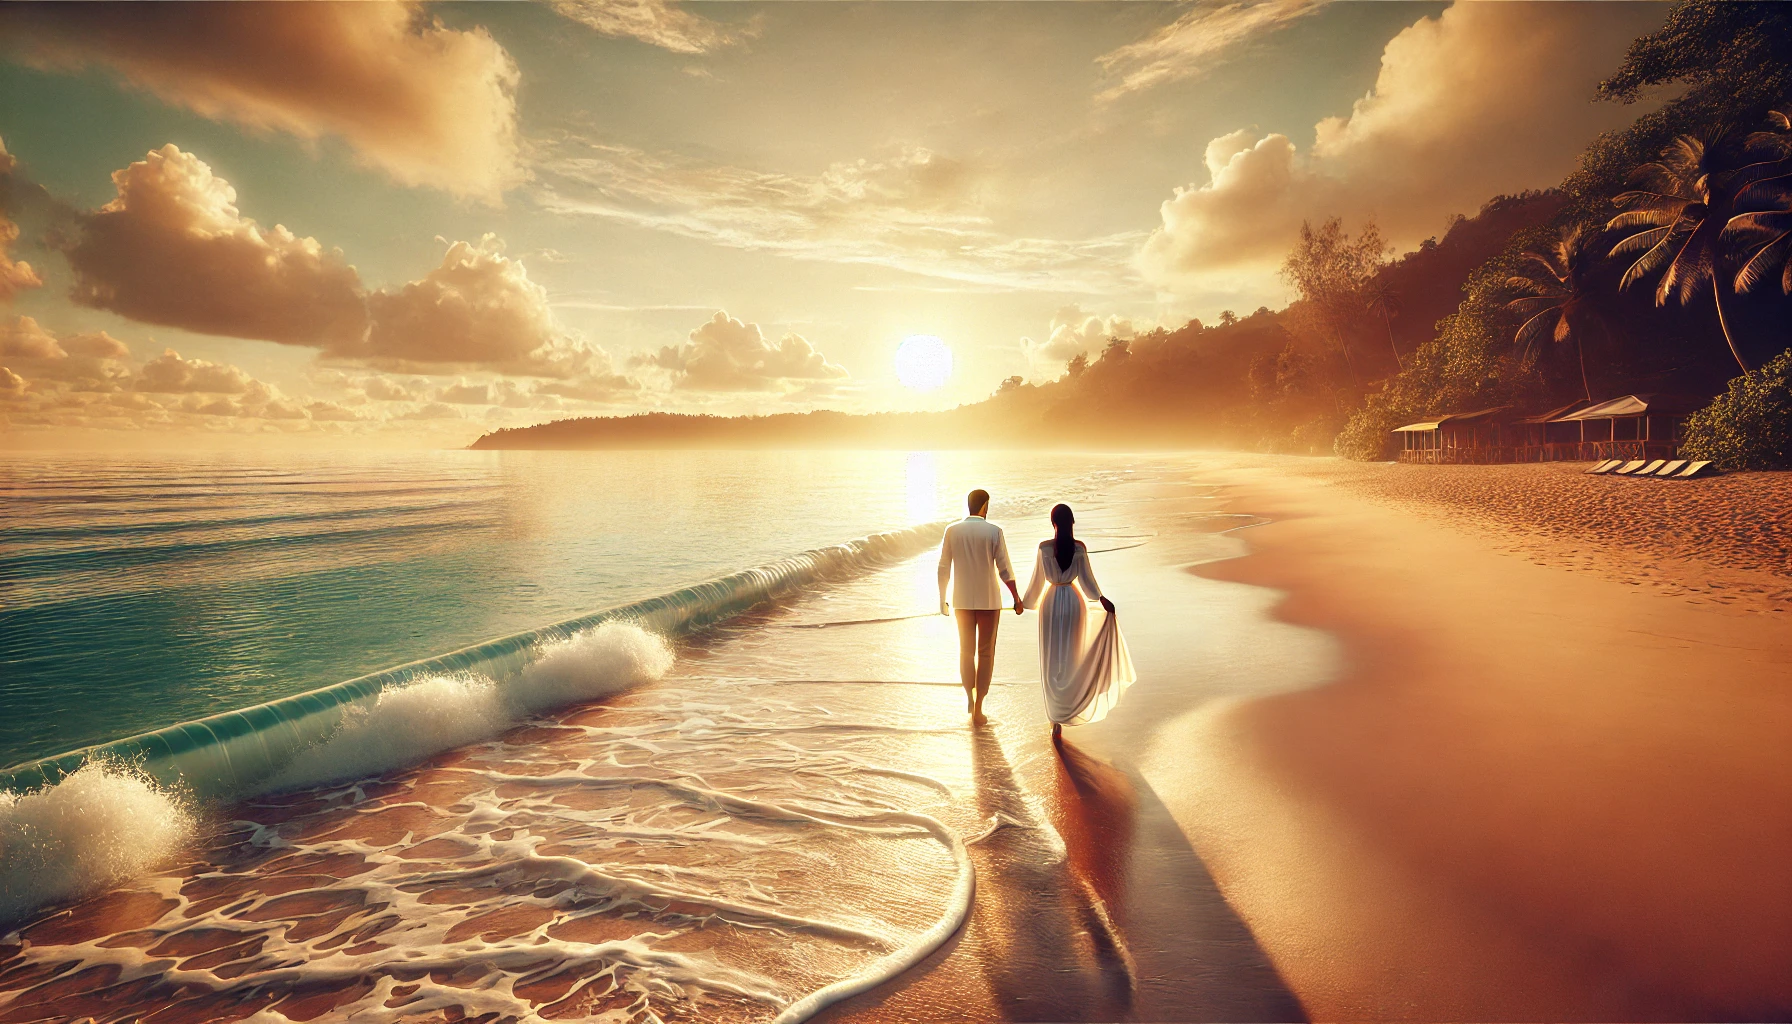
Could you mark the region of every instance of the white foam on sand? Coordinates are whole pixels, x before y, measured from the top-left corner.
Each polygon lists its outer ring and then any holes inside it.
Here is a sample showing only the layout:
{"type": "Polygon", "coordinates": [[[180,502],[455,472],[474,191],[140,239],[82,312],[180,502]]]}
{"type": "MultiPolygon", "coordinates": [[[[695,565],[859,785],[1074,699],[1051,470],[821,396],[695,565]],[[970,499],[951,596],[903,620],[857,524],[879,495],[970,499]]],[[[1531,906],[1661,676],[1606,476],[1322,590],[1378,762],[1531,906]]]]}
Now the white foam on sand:
{"type": "Polygon", "coordinates": [[[137,875],[174,855],[193,833],[194,818],[181,799],[125,766],[96,761],[83,767],[58,783],[23,795],[0,791],[0,922],[15,922],[35,908],[77,897],[137,875]]]}

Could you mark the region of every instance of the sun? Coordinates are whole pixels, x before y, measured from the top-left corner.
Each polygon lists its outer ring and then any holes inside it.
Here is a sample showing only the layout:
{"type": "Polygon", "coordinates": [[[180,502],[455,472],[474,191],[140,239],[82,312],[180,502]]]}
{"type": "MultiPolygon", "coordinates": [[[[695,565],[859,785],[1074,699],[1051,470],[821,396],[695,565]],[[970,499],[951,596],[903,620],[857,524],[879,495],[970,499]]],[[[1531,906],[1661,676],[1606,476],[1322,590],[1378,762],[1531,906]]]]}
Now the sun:
{"type": "Polygon", "coordinates": [[[939,389],[947,383],[952,373],[953,359],[951,350],[940,338],[929,335],[916,335],[905,338],[899,345],[894,358],[895,371],[901,384],[913,390],[925,392],[939,389]]]}

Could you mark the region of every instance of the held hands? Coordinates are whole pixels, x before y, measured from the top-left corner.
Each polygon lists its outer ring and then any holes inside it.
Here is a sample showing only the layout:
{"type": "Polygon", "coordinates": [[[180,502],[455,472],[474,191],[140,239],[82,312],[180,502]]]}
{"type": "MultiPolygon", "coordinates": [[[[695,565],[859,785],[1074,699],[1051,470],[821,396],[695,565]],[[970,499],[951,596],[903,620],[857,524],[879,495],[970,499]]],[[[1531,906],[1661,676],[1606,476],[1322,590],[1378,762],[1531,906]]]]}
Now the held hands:
{"type": "Polygon", "coordinates": [[[1025,610],[1024,603],[1017,599],[1016,599],[1013,606],[1014,611],[1017,616],[1023,614],[1025,610]]]}
{"type": "Polygon", "coordinates": [[[1116,612],[1116,607],[1112,601],[1104,596],[1099,599],[1101,605],[1107,613],[1112,614],[1116,612]]]}

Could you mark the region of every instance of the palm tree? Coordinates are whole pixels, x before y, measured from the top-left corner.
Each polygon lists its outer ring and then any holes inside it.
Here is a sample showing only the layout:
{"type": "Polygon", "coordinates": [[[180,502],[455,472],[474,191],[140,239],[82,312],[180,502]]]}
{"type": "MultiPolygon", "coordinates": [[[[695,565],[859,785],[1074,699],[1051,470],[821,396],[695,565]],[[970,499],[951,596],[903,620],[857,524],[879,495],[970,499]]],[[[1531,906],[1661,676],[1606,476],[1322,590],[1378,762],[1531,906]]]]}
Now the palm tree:
{"type": "Polygon", "coordinates": [[[1733,215],[1737,195],[1757,181],[1774,175],[1778,162],[1770,159],[1727,170],[1717,156],[1725,140],[1720,132],[1709,142],[1693,136],[1680,136],[1663,149],[1660,160],[1640,166],[1632,176],[1643,187],[1617,196],[1613,203],[1628,209],[1610,220],[1606,228],[1626,234],[1610,251],[1611,257],[1636,255],[1619,284],[1623,288],[1648,275],[1662,272],[1654,299],[1660,307],[1673,295],[1684,306],[1710,283],[1724,339],[1744,373],[1751,369],[1735,341],[1725,307],[1725,293],[1732,290],[1731,274],[1719,271],[1724,254],[1721,234],[1733,215]]]}
{"type": "Polygon", "coordinates": [[[1574,342],[1587,401],[1593,401],[1584,354],[1584,336],[1590,330],[1604,325],[1592,301],[1591,279],[1599,257],[1595,246],[1600,234],[1584,224],[1568,228],[1546,253],[1522,253],[1521,272],[1509,278],[1506,286],[1522,295],[1507,304],[1507,308],[1527,317],[1516,332],[1515,341],[1527,355],[1537,350],[1547,333],[1557,343],[1574,342]]]}
{"type": "Polygon", "coordinates": [[[1792,158],[1792,118],[1784,112],[1775,110],[1769,116],[1773,131],[1755,133],[1748,138],[1752,147],[1770,152],[1780,158],[1777,174],[1754,182],[1738,192],[1736,205],[1746,210],[1730,218],[1723,232],[1723,239],[1735,245],[1742,264],[1736,274],[1734,286],[1737,293],[1747,293],[1780,268],[1782,293],[1792,294],[1792,230],[1792,158]]]}
{"type": "Polygon", "coordinates": [[[1368,279],[1364,286],[1364,300],[1369,309],[1379,313],[1383,319],[1389,342],[1398,369],[1404,371],[1404,364],[1397,347],[1391,327],[1391,313],[1398,308],[1398,294],[1379,272],[1368,279]]]}

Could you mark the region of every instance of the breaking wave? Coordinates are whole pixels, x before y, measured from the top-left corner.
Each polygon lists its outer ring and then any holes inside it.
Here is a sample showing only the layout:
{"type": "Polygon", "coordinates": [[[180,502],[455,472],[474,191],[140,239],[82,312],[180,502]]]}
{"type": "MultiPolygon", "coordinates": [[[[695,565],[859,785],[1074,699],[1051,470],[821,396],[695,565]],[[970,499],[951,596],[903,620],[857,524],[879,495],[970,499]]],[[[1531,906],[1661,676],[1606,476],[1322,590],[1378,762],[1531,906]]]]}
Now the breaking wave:
{"type": "Polygon", "coordinates": [[[0,791],[0,921],[11,921],[38,906],[79,896],[137,875],[173,855],[191,836],[194,818],[183,801],[139,773],[115,764],[97,761],[86,765],[56,785],[23,795],[0,791]]]}
{"type": "Polygon", "coordinates": [[[14,921],[31,910],[143,872],[176,853],[193,831],[193,805],[375,775],[502,733],[537,712],[593,699],[664,676],[674,660],[665,637],[710,625],[828,577],[863,571],[913,555],[938,540],[941,526],[932,524],[819,549],[649,599],[575,618],[284,699],[49,758],[0,773],[0,921],[14,921]]]}
{"type": "Polygon", "coordinates": [[[674,660],[666,640],[630,623],[608,622],[546,647],[507,688],[488,677],[474,674],[430,676],[382,691],[372,702],[347,705],[340,727],[326,739],[302,751],[259,789],[273,791],[371,776],[499,734],[534,712],[592,699],[662,677],[674,660]]]}

